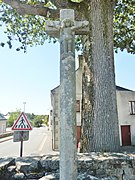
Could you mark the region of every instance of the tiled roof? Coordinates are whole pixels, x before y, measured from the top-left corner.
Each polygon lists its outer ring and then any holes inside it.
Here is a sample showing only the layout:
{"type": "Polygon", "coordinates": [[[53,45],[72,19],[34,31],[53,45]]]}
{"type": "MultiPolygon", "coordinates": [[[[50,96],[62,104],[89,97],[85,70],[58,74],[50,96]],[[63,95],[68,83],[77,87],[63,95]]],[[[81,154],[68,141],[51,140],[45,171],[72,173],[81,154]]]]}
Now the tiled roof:
{"type": "Polygon", "coordinates": [[[0,120],[6,120],[6,119],[0,112],[0,120]]]}
{"type": "Polygon", "coordinates": [[[128,89],[118,86],[116,86],[116,90],[123,91],[133,91],[129,89],[128,89]]]}

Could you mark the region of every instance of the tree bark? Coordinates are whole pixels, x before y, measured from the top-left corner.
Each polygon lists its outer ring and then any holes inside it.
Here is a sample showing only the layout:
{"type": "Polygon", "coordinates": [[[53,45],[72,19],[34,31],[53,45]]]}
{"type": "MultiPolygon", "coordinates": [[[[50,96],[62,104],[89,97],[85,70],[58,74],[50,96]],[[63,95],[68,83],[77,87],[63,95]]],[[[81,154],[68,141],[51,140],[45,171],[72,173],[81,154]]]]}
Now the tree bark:
{"type": "Polygon", "coordinates": [[[116,100],[116,90],[115,81],[114,66],[113,43],[113,10],[114,4],[109,0],[91,0],[89,13],[86,18],[88,18],[90,25],[90,32],[86,42],[85,41],[84,54],[84,68],[82,82],[82,128],[82,139],[81,143],[83,152],[100,151],[118,151],[120,146],[119,139],[118,122],[116,100]]]}

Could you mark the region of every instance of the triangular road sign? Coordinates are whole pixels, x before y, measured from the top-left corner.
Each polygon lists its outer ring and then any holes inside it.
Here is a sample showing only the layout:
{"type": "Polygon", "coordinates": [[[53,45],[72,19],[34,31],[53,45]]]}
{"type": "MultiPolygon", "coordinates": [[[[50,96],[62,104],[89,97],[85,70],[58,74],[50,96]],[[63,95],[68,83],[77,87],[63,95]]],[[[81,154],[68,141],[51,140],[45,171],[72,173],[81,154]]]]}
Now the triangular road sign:
{"type": "Polygon", "coordinates": [[[12,125],[12,130],[21,131],[25,131],[25,130],[29,131],[27,130],[32,130],[32,127],[27,118],[24,112],[23,111],[15,122],[13,126],[12,125]]]}

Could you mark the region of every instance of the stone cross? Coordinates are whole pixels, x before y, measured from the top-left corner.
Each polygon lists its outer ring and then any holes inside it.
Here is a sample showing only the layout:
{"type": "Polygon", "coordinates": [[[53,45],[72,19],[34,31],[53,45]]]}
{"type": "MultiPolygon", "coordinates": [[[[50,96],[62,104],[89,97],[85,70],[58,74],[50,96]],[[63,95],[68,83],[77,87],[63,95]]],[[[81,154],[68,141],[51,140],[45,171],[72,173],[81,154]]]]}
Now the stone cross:
{"type": "Polygon", "coordinates": [[[77,154],[76,133],[76,87],[75,64],[75,34],[86,34],[87,31],[88,33],[88,22],[86,21],[75,21],[74,18],[74,10],[68,9],[64,9],[60,11],[60,21],[47,21],[46,24],[46,30],[47,34],[57,37],[59,36],[60,46],[60,180],[76,180],[77,178],[77,154]]]}

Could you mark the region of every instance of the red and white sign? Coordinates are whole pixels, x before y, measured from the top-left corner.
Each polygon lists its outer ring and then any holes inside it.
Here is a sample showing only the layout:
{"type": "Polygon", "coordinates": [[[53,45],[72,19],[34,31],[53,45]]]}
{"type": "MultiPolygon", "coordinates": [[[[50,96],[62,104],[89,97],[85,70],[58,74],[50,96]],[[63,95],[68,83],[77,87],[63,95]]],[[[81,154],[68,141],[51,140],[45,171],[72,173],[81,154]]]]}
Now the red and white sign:
{"type": "Polygon", "coordinates": [[[22,112],[12,127],[12,130],[20,131],[24,131],[27,130],[25,131],[32,130],[32,127],[27,118],[24,112],[22,112]]]}

